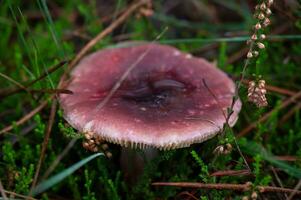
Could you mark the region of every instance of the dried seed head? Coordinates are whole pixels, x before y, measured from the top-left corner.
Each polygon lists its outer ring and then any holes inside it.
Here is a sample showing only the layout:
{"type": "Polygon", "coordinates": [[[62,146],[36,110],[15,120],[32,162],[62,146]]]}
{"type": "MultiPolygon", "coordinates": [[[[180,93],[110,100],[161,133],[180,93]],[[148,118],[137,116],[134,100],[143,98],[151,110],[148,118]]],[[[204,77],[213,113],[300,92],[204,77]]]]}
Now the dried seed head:
{"type": "Polygon", "coordinates": [[[267,8],[265,3],[262,3],[260,6],[260,8],[261,10],[265,10],[267,8]]]}
{"type": "Polygon", "coordinates": [[[89,146],[88,142],[83,142],[83,146],[86,150],[87,148],[88,150],[89,146]]]}
{"type": "Polygon", "coordinates": [[[257,35],[255,34],[254,33],[251,37],[252,40],[257,40],[257,35]]]}
{"type": "Polygon", "coordinates": [[[252,58],[253,56],[252,52],[249,51],[247,54],[247,58],[252,58]]]}
{"type": "Polygon", "coordinates": [[[85,132],[84,135],[85,138],[89,140],[90,139],[94,136],[93,135],[91,132],[85,132]]]}
{"type": "Polygon", "coordinates": [[[265,13],[266,13],[267,16],[270,16],[272,13],[270,9],[268,8],[267,8],[265,13]]]}
{"type": "Polygon", "coordinates": [[[259,52],[257,51],[253,51],[253,54],[256,58],[259,54],[259,52]]]}
{"type": "Polygon", "coordinates": [[[244,196],[243,195],[242,200],[249,200],[248,196],[244,196]]]}
{"type": "Polygon", "coordinates": [[[266,100],[265,94],[266,96],[265,81],[263,80],[259,80],[257,86],[256,83],[254,81],[250,81],[249,83],[248,92],[248,100],[253,103],[256,104],[257,107],[264,107],[268,105],[267,98],[266,100]]]}
{"type": "Polygon", "coordinates": [[[265,84],[265,80],[262,80],[262,79],[258,81],[259,85],[259,86],[263,86],[264,88],[265,84]]]}
{"type": "Polygon", "coordinates": [[[213,152],[218,155],[223,154],[225,149],[224,150],[224,146],[222,145],[220,145],[216,147],[213,152]]]}
{"type": "Polygon", "coordinates": [[[258,16],[258,19],[263,20],[265,17],[266,16],[262,13],[261,12],[258,16]]]}
{"type": "Polygon", "coordinates": [[[259,23],[258,22],[255,26],[256,31],[257,30],[261,29],[261,24],[259,23]]]}
{"type": "Polygon", "coordinates": [[[256,192],[254,190],[251,195],[252,200],[256,200],[258,196],[256,192]]]}
{"type": "Polygon", "coordinates": [[[261,34],[260,37],[260,39],[264,40],[265,38],[266,40],[266,35],[265,34],[261,34]]]}
{"type": "Polygon", "coordinates": [[[275,1],[271,0],[268,0],[268,3],[267,4],[269,8],[273,3],[275,1]]]}
{"type": "Polygon", "coordinates": [[[101,148],[104,150],[107,150],[108,148],[108,144],[102,144],[101,148]]]}
{"type": "Polygon", "coordinates": [[[257,45],[259,49],[264,49],[265,47],[265,45],[263,43],[259,42],[258,41],[257,45]]]}
{"type": "Polygon", "coordinates": [[[270,22],[269,18],[265,18],[264,22],[263,20],[263,24],[266,28],[269,24],[270,25],[271,22],[270,22]]]}
{"type": "Polygon", "coordinates": [[[226,149],[230,152],[231,152],[233,148],[231,144],[229,143],[226,144],[226,149]]]}
{"type": "Polygon", "coordinates": [[[93,152],[97,152],[98,151],[98,147],[96,146],[92,146],[90,150],[93,152]]]}
{"type": "Polygon", "coordinates": [[[251,87],[255,87],[255,85],[256,85],[254,81],[250,81],[249,84],[249,89],[251,87]]]}
{"type": "Polygon", "coordinates": [[[258,189],[260,193],[261,193],[265,192],[265,188],[263,186],[259,186],[258,189]]]}
{"type": "Polygon", "coordinates": [[[111,158],[112,157],[112,153],[110,152],[105,152],[105,154],[107,158],[111,158]]]}

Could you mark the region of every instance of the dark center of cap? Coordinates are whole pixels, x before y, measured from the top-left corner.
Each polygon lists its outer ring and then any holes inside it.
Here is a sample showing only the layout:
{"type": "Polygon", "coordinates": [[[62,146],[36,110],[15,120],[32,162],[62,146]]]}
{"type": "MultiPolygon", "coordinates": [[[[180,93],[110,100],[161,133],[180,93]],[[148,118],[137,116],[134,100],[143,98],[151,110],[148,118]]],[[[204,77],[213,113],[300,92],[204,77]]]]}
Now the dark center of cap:
{"type": "Polygon", "coordinates": [[[172,99],[177,97],[181,95],[188,95],[188,93],[193,91],[193,88],[187,84],[177,80],[173,77],[170,76],[157,80],[153,78],[149,78],[132,83],[131,82],[127,82],[121,86],[120,95],[124,100],[132,102],[136,104],[140,104],[144,106],[151,107],[164,107],[169,105],[173,102],[172,99]]]}

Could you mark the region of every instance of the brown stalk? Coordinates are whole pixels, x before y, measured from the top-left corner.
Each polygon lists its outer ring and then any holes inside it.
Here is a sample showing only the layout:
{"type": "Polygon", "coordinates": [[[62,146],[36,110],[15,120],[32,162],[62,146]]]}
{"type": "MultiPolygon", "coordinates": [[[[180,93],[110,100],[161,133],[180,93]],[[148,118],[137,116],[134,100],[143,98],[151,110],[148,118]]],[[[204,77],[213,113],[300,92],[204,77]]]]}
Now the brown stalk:
{"type": "Polygon", "coordinates": [[[66,79],[67,75],[70,71],[80,60],[84,55],[90,51],[92,47],[93,47],[101,40],[106,36],[110,34],[113,30],[123,23],[128,17],[140,7],[146,4],[149,0],[141,0],[139,1],[134,3],[126,9],[126,11],[121,15],[111,24],[101,32],[95,37],[91,40],[82,48],[71,62],[64,74],[62,75],[61,80],[59,86],[62,86],[64,80],[66,79]]]}
{"type": "Polygon", "coordinates": [[[4,200],[8,200],[8,199],[5,192],[5,191],[3,187],[1,179],[0,182],[0,190],[1,196],[2,196],[4,200]]]}
{"type": "Polygon", "coordinates": [[[301,106],[301,102],[297,104],[290,110],[280,119],[278,124],[280,125],[286,122],[293,114],[299,110],[300,110],[301,106]]]}
{"type": "Polygon", "coordinates": [[[77,140],[79,138],[73,138],[68,144],[62,152],[63,153],[60,153],[57,157],[51,164],[44,174],[41,179],[42,180],[46,179],[51,173],[59,163],[70,150],[73,146],[77,140]]]}
{"type": "Polygon", "coordinates": [[[13,196],[18,197],[29,200],[38,200],[36,199],[35,198],[23,195],[13,192],[5,190],[4,191],[4,192],[13,196]]]}
{"type": "Polygon", "coordinates": [[[54,99],[52,102],[51,108],[50,115],[47,126],[45,130],[44,136],[44,140],[42,146],[40,157],[38,162],[35,175],[32,183],[31,190],[35,187],[37,182],[41,166],[45,156],[46,151],[50,136],[51,132],[55,117],[57,106],[57,101],[54,99]]]}
{"type": "MultiPolygon", "coordinates": [[[[251,185],[247,183],[243,184],[226,184],[222,183],[218,184],[195,183],[187,182],[155,182],[151,184],[154,186],[171,186],[175,187],[194,188],[210,189],[221,190],[225,190],[244,191],[251,191],[252,189],[251,185]]],[[[270,186],[256,186],[256,189],[261,193],[275,192],[286,193],[290,193],[295,192],[296,195],[301,195],[301,191],[296,190],[287,188],[274,187],[270,186]]]]}
{"type": "Polygon", "coordinates": [[[35,92],[34,90],[31,90],[27,88],[31,86],[35,83],[41,80],[46,77],[50,74],[52,73],[66,64],[69,61],[61,61],[61,62],[48,69],[47,72],[45,72],[40,76],[36,79],[24,85],[24,86],[20,84],[17,88],[11,88],[5,89],[0,91],[0,98],[15,94],[23,90],[27,91],[28,93],[35,92]]]}
{"type": "Polygon", "coordinates": [[[282,102],[280,106],[270,111],[264,115],[258,120],[257,121],[252,123],[244,129],[238,134],[238,137],[242,137],[249,133],[251,131],[255,128],[256,128],[258,123],[261,123],[265,121],[272,115],[275,110],[279,110],[284,108],[295,102],[297,99],[301,97],[301,91],[298,92],[284,101],[282,102]]]}
{"type": "Polygon", "coordinates": [[[287,200],[289,200],[293,199],[293,197],[297,194],[296,191],[298,191],[301,187],[301,181],[300,179],[297,185],[296,185],[294,189],[295,191],[291,193],[287,200]]]}
{"type": "MultiPolygon", "coordinates": [[[[249,50],[249,48],[247,47],[245,47],[241,49],[229,57],[227,61],[227,64],[229,64],[233,63],[237,61],[246,55],[249,50]]],[[[286,30],[292,25],[288,23],[286,24],[285,24],[281,26],[277,26],[277,28],[270,33],[272,34],[280,34],[286,31],[286,30]]]]}
{"type": "Polygon", "coordinates": [[[250,171],[248,170],[227,170],[223,171],[217,171],[213,173],[210,174],[210,176],[220,177],[223,176],[238,176],[247,175],[251,175],[250,171]]]}
{"type": "Polygon", "coordinates": [[[194,195],[186,191],[184,191],[182,192],[176,195],[178,196],[175,197],[179,197],[179,198],[186,195],[186,196],[190,197],[187,199],[193,198],[191,199],[198,200],[198,198],[194,196],[194,195]]]}
{"type": "MultiPolygon", "coordinates": [[[[280,94],[290,96],[292,96],[297,93],[294,91],[283,88],[278,87],[276,86],[270,85],[266,85],[266,89],[271,92],[274,92],[280,94]]],[[[241,82],[245,85],[248,85],[250,81],[251,80],[245,79],[241,82]]]]}

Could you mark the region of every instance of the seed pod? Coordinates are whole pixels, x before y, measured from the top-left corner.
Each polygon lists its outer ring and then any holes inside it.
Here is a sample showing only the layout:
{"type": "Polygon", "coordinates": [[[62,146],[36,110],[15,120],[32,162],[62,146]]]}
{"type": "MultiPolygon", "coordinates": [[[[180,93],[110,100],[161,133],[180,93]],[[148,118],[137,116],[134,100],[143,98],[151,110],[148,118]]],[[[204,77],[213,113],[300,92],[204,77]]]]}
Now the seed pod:
{"type": "Polygon", "coordinates": [[[257,51],[253,51],[253,54],[256,58],[259,54],[259,52],[257,51]]]}
{"type": "Polygon", "coordinates": [[[257,40],[257,35],[255,34],[254,33],[251,37],[252,40],[257,40]]]}
{"type": "Polygon", "coordinates": [[[258,16],[258,19],[263,20],[265,17],[266,16],[262,13],[261,12],[258,16]]]}
{"type": "Polygon", "coordinates": [[[256,31],[257,30],[261,29],[261,24],[259,23],[258,22],[255,26],[256,31]]]}
{"type": "Polygon", "coordinates": [[[259,42],[258,41],[257,45],[259,49],[264,49],[265,47],[265,45],[263,43],[259,42]]]}
{"type": "Polygon", "coordinates": [[[260,7],[261,10],[265,10],[266,8],[266,4],[264,3],[263,2],[260,6],[260,7]]]}
{"type": "Polygon", "coordinates": [[[260,37],[260,39],[264,40],[265,38],[266,40],[266,35],[265,34],[261,34],[260,37]]]}
{"type": "Polygon", "coordinates": [[[263,23],[263,24],[266,28],[269,24],[270,26],[270,20],[267,18],[266,17],[263,23]]]}
{"type": "Polygon", "coordinates": [[[270,16],[272,13],[270,9],[269,8],[265,10],[267,11],[265,12],[267,16],[270,16]]]}
{"type": "Polygon", "coordinates": [[[247,54],[247,58],[252,58],[253,56],[252,52],[249,51],[247,54]]]}

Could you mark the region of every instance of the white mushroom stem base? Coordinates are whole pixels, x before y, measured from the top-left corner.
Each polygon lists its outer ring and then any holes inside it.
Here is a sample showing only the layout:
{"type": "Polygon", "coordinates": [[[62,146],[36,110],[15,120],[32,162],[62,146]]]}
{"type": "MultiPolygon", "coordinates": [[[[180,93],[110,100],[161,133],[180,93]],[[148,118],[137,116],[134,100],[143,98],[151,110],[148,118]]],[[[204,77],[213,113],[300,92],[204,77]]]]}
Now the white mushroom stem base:
{"type": "Polygon", "coordinates": [[[148,148],[141,150],[133,149],[125,147],[123,147],[121,151],[121,155],[120,160],[121,168],[124,174],[125,178],[128,183],[133,184],[138,183],[139,179],[143,173],[145,164],[155,158],[158,154],[158,150],[154,148],[148,148]]]}

